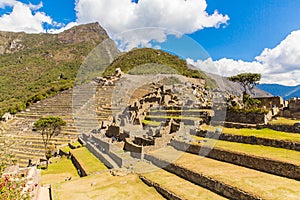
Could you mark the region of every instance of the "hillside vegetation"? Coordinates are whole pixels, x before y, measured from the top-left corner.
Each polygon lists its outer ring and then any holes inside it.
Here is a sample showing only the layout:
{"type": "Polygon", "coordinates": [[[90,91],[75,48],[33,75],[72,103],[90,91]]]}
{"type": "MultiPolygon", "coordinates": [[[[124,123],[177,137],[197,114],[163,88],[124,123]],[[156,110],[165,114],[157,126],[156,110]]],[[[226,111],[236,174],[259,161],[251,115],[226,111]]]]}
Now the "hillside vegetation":
{"type": "Polygon", "coordinates": [[[109,38],[104,29],[102,29],[98,23],[84,25],[78,26],[58,34],[30,34],[20,33],[0,32],[0,110],[0,117],[5,112],[15,113],[23,109],[27,106],[42,99],[72,87],[78,71],[84,59],[94,47],[104,40],[109,38]]]}
{"type": "Polygon", "coordinates": [[[0,117],[6,112],[15,113],[38,101],[54,95],[73,86],[76,78],[76,84],[80,84],[84,82],[90,81],[95,77],[100,75],[104,76],[113,74],[116,68],[121,68],[123,72],[133,74],[141,74],[174,73],[189,77],[205,79],[207,86],[211,88],[215,87],[215,82],[204,73],[200,71],[189,68],[185,60],[179,58],[166,52],[149,48],[134,49],[121,55],[114,43],[109,37],[103,28],[97,23],[76,26],[59,34],[33,34],[5,32],[0,32],[0,117]]]}
{"type": "Polygon", "coordinates": [[[120,56],[108,67],[104,73],[104,75],[112,75],[116,68],[121,68],[122,72],[133,74],[156,74],[161,73],[165,74],[170,73],[174,73],[193,78],[200,78],[205,79],[208,87],[215,87],[215,82],[207,76],[205,73],[198,70],[194,70],[189,68],[185,60],[179,58],[179,57],[160,50],[148,48],[141,48],[137,49],[134,49],[129,52],[124,54],[120,56]]]}

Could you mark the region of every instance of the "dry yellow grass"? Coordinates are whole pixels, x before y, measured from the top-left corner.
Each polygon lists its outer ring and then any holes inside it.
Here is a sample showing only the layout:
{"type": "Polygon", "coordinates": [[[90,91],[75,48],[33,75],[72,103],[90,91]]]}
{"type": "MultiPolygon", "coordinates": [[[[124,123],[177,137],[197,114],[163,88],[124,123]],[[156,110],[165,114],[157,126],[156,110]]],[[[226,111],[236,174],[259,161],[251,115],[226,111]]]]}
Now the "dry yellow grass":
{"type": "Polygon", "coordinates": [[[174,163],[178,165],[195,172],[201,174],[205,175],[237,188],[259,196],[263,199],[270,199],[274,200],[276,199],[280,200],[285,199],[285,200],[290,199],[299,199],[300,195],[300,182],[295,180],[277,176],[231,164],[207,158],[201,157],[200,156],[186,153],[180,153],[169,146],[168,148],[158,150],[152,153],[157,157],[167,160],[173,156],[173,158],[182,155],[174,163]]]}
{"type": "MultiPolygon", "coordinates": [[[[260,145],[242,144],[244,143],[231,142],[219,140],[217,140],[214,147],[218,148],[219,149],[223,149],[229,151],[241,153],[245,154],[250,155],[267,158],[284,162],[291,163],[295,164],[300,166],[300,152],[298,151],[291,150],[280,148],[271,147],[267,146],[260,145]]],[[[200,137],[196,136],[193,136],[194,139],[199,140],[207,140],[207,138],[200,137]]],[[[202,145],[195,142],[192,144],[198,145],[202,145]]]]}
{"type": "Polygon", "coordinates": [[[185,199],[189,199],[194,200],[192,199],[211,200],[211,199],[218,200],[222,200],[227,199],[223,197],[206,189],[196,185],[188,181],[168,172],[164,170],[160,169],[153,172],[148,173],[144,173],[141,175],[147,178],[147,179],[160,185],[168,190],[185,199]]]}
{"type": "Polygon", "coordinates": [[[134,200],[146,199],[153,200],[157,200],[164,199],[153,187],[149,187],[140,180],[137,175],[133,174],[125,176],[113,176],[106,172],[106,173],[84,177],[78,180],[62,183],[56,191],[57,199],[62,200],[68,199],[85,200],[119,200],[123,199],[134,200]]]}

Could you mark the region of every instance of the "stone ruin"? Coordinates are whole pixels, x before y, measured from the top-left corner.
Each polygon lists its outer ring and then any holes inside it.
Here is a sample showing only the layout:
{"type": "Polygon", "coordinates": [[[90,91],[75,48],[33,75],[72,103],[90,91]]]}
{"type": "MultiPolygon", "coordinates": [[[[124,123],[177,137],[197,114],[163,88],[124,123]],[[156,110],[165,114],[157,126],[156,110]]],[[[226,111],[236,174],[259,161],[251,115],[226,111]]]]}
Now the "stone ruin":
{"type": "MultiPolygon", "coordinates": [[[[209,112],[200,110],[200,109],[212,107],[212,97],[209,92],[204,89],[203,85],[198,85],[186,83],[185,84],[165,85],[157,83],[152,83],[153,88],[151,92],[136,100],[115,116],[110,118],[106,121],[102,121],[99,129],[93,129],[92,134],[105,138],[112,144],[118,144],[119,147],[126,151],[133,153],[141,154],[167,145],[175,134],[186,134],[190,132],[184,128],[193,129],[198,129],[201,124],[205,123],[209,124],[212,116],[209,112]],[[178,116],[177,118],[167,117],[159,119],[157,117],[155,124],[147,123],[146,120],[150,121],[149,115],[155,111],[159,111],[165,116],[168,111],[172,111],[174,115],[178,116]],[[200,111],[196,113],[195,119],[185,118],[184,116],[189,115],[193,109],[200,111]]],[[[104,84],[110,80],[104,79],[98,79],[107,81],[104,84]]],[[[140,159],[141,155],[138,156],[140,159]]]]}

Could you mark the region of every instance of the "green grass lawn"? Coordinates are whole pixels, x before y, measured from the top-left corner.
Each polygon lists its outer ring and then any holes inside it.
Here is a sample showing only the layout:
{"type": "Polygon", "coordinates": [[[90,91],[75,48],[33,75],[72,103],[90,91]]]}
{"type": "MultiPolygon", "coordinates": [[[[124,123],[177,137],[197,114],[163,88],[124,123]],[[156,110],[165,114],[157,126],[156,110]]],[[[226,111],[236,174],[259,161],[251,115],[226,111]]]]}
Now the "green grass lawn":
{"type": "Polygon", "coordinates": [[[85,147],[81,147],[83,148],[74,149],[70,151],[73,155],[78,161],[88,174],[108,169],[107,168],[99,159],[98,159],[85,147]]]}
{"type": "Polygon", "coordinates": [[[280,117],[275,120],[272,120],[272,121],[268,123],[275,125],[293,125],[297,122],[300,122],[300,120],[296,120],[280,117]]]}
{"type": "Polygon", "coordinates": [[[68,145],[65,146],[60,148],[60,150],[61,150],[65,153],[69,153],[71,149],[68,145]]]}
{"type": "Polygon", "coordinates": [[[284,140],[289,141],[300,142],[300,134],[290,133],[285,132],[277,131],[270,129],[266,128],[262,129],[257,129],[241,128],[243,129],[229,128],[223,127],[223,133],[236,135],[249,136],[253,136],[257,137],[264,138],[279,140],[284,140]]]}
{"type": "MultiPolygon", "coordinates": [[[[281,148],[278,148],[260,145],[255,145],[247,144],[217,140],[215,146],[216,148],[221,149],[227,150],[240,153],[262,157],[269,158],[275,160],[277,160],[298,165],[300,165],[300,152],[281,148]]],[[[195,136],[192,137],[197,140],[201,140],[208,139],[206,138],[195,136]]],[[[193,143],[198,145],[198,143],[197,142],[193,143]]]]}
{"type": "Polygon", "coordinates": [[[147,120],[142,120],[142,124],[143,123],[146,125],[158,126],[162,123],[159,122],[147,120]]]}
{"type": "Polygon", "coordinates": [[[80,177],[79,176],[76,169],[70,159],[65,158],[67,157],[64,157],[60,158],[55,158],[51,159],[51,165],[50,163],[47,170],[42,170],[41,175],[41,184],[58,184],[63,181],[64,181],[66,177],[72,177],[72,179],[76,179],[80,177]]]}
{"type": "Polygon", "coordinates": [[[74,142],[69,143],[71,144],[70,145],[76,148],[78,148],[82,147],[82,145],[78,140],[74,142]]]}

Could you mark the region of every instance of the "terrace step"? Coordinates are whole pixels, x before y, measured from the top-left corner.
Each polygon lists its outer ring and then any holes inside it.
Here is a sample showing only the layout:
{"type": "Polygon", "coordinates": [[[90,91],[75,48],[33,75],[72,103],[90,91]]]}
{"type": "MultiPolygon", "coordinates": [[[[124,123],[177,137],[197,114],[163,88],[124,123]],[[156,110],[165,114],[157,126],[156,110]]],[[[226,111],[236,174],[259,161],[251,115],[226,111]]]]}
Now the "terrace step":
{"type": "Polygon", "coordinates": [[[168,171],[184,178],[192,182],[231,199],[297,199],[300,195],[300,182],[295,180],[282,177],[231,164],[191,154],[178,151],[171,147],[168,147],[163,149],[157,150],[149,154],[145,155],[145,158],[160,167],[164,167],[164,169],[168,171]]]}
{"type": "Polygon", "coordinates": [[[216,200],[227,199],[209,190],[199,186],[176,175],[168,172],[162,169],[157,168],[149,172],[142,173],[139,175],[140,179],[148,185],[153,187],[159,192],[167,199],[212,199],[216,200]]]}

